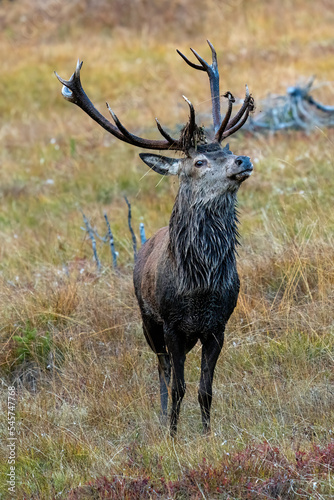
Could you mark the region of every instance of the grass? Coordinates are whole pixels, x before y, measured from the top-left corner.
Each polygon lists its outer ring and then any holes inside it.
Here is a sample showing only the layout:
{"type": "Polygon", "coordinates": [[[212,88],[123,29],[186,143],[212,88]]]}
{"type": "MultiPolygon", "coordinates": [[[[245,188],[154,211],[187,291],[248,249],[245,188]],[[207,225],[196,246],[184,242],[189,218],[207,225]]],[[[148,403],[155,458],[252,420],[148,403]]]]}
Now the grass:
{"type": "MultiPolygon", "coordinates": [[[[122,195],[131,199],[135,228],[144,220],[148,237],[168,222],[178,183],[147,172],[135,149],[111,138],[76,107],[62,100],[54,70],[67,79],[73,71],[77,57],[85,59],[81,77],[88,94],[102,111],[106,100],[130,129],[155,138],[154,116],[171,129],[185,121],[188,112],[180,94],[188,95],[201,117],[210,112],[206,77],[182,65],[174,48],[187,53],[190,46],[209,58],[205,39],[209,37],[218,50],[223,87],[242,97],[246,81],[257,100],[269,92],[280,93],[300,79],[316,74],[319,81],[333,82],[333,13],[327,1],[218,2],[139,2],[129,11],[121,1],[80,2],[1,2],[0,153],[0,305],[1,435],[7,440],[7,385],[16,384],[17,498],[41,499],[60,498],[329,498],[333,496],[334,325],[332,312],[334,281],[333,130],[316,130],[309,135],[299,132],[255,137],[240,133],[230,140],[231,150],[252,157],[256,172],[241,188],[239,196],[242,242],[238,263],[242,287],[237,309],[229,322],[224,349],[215,372],[212,436],[205,438],[200,434],[200,414],[197,398],[201,346],[196,346],[186,361],[187,391],[181,413],[178,438],[173,442],[158,424],[159,402],[156,362],[143,337],[132,285],[132,243],[127,227],[127,208],[122,195]],[[121,273],[117,275],[108,267],[111,259],[107,246],[97,245],[103,268],[99,275],[92,259],[91,246],[82,229],[81,209],[102,235],[106,231],[102,212],[107,211],[115,237],[121,273]]],[[[326,103],[334,103],[332,83],[316,90],[316,98],[326,103]]],[[[8,473],[6,446],[1,448],[0,477],[8,473]]],[[[8,491],[4,480],[0,492],[5,499],[8,491]]]]}

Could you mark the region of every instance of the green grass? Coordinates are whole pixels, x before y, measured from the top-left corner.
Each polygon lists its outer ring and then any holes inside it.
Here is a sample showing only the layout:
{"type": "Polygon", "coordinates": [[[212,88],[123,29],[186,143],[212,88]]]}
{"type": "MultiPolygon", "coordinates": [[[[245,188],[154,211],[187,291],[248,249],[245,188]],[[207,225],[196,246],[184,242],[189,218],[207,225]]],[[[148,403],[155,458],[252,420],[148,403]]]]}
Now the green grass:
{"type": "MultiPolygon", "coordinates": [[[[277,490],[255,490],[267,482],[282,483],[275,470],[282,470],[313,500],[333,497],[332,469],[334,406],[333,385],[334,327],[333,323],[334,247],[333,182],[334,131],[328,130],[256,136],[240,133],[230,139],[231,151],[252,157],[255,173],[240,189],[239,197],[242,243],[237,261],[242,285],[237,309],[229,322],[224,349],[215,372],[212,435],[208,438],[202,437],[197,392],[201,351],[199,344],[188,356],[186,366],[187,392],[183,403],[177,440],[172,441],[159,424],[159,400],[156,361],[143,336],[131,278],[133,259],[124,194],[131,200],[135,231],[144,220],[147,237],[168,223],[178,182],[148,172],[136,149],[116,141],[79,110],[61,98],[61,87],[52,71],[67,79],[74,70],[77,57],[83,58],[82,81],[87,93],[103,113],[106,99],[128,129],[156,139],[154,116],[173,131],[186,120],[188,111],[181,94],[189,96],[199,114],[211,113],[207,77],[186,67],[174,51],[176,47],[188,55],[190,46],[209,58],[206,37],[217,47],[223,91],[229,89],[238,97],[242,97],[246,81],[257,101],[269,93],[284,93],[287,86],[316,73],[318,81],[333,81],[333,13],[327,1],[212,2],[137,3],[132,12],[125,9],[124,3],[99,0],[94,8],[87,1],[78,9],[66,2],[33,4],[27,0],[1,2],[0,151],[0,303],[1,436],[7,440],[7,385],[17,385],[16,427],[17,433],[17,498],[131,498],[146,497],[146,477],[161,491],[169,481],[170,498],[215,498],[217,487],[229,477],[229,484],[219,498],[255,498],[260,495],[278,499],[277,490]],[[98,252],[103,265],[100,275],[93,261],[91,243],[84,235],[81,210],[102,236],[106,231],[103,214],[106,210],[114,233],[121,272],[118,276],[110,268],[111,257],[108,246],[98,243],[98,252]],[[103,477],[119,480],[117,496],[102,497],[98,489],[103,477]],[[252,481],[255,497],[247,496],[246,482],[252,481]],[[244,475],[235,466],[242,463],[244,475]]],[[[323,103],[334,103],[331,85],[318,88],[315,95],[323,103]]],[[[3,479],[8,470],[6,447],[0,449],[0,473],[3,479]]],[[[6,499],[6,486],[0,493],[6,499]]]]}

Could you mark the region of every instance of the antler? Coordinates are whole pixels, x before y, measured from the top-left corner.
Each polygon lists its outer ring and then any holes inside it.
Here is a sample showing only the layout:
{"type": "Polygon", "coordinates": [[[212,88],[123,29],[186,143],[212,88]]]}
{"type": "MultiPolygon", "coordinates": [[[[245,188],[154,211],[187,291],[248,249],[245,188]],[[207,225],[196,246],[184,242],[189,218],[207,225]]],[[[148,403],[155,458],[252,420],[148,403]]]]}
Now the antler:
{"type": "Polygon", "coordinates": [[[249,90],[246,84],[246,95],[242,106],[240,109],[232,119],[230,119],[232,109],[232,105],[235,101],[234,97],[230,98],[231,94],[227,92],[224,97],[228,97],[229,101],[229,107],[225,117],[220,128],[215,136],[215,141],[220,142],[224,139],[231,135],[241,128],[245,123],[248,119],[249,113],[253,111],[255,106],[253,97],[250,95],[249,90]],[[228,120],[225,119],[228,117],[228,120]]]}
{"type": "Polygon", "coordinates": [[[177,53],[181,56],[188,65],[197,70],[206,71],[209,77],[211,97],[212,103],[212,109],[213,121],[215,133],[218,131],[221,122],[220,105],[219,77],[218,65],[216,52],[212,44],[207,40],[208,45],[209,45],[212,52],[212,63],[210,66],[194,49],[190,48],[190,49],[200,63],[200,65],[192,63],[188,58],[177,49],[177,53]]]}
{"type": "MultiPolygon", "coordinates": [[[[80,77],[80,73],[83,63],[78,60],[75,71],[69,80],[64,80],[55,72],[58,79],[63,85],[62,94],[64,98],[78,106],[107,131],[122,141],[145,149],[182,151],[186,153],[189,148],[195,144],[199,129],[196,124],[194,107],[189,100],[183,96],[189,107],[190,113],[189,121],[184,128],[179,139],[172,138],[162,127],[156,118],[157,128],[165,140],[156,140],[144,139],[133,134],[127,130],[107,103],[107,107],[115,124],[115,126],[101,114],[94,106],[83,89],[80,77]]],[[[194,64],[177,49],[178,54],[184,59],[189,66],[202,71],[206,71],[209,77],[212,105],[213,122],[215,133],[214,141],[219,143],[224,139],[235,132],[243,126],[254,107],[254,101],[246,85],[246,96],[242,106],[235,116],[231,120],[232,107],[235,99],[229,91],[223,96],[228,98],[228,110],[223,120],[221,121],[218,65],[216,52],[211,43],[207,40],[212,53],[212,62],[210,66],[195,50],[190,49],[201,64],[194,64]]]]}
{"type": "Polygon", "coordinates": [[[221,120],[220,107],[219,75],[217,57],[216,51],[208,39],[207,42],[212,52],[212,63],[210,66],[193,48],[189,48],[201,64],[199,65],[192,62],[183,54],[178,49],[177,52],[183,58],[188,65],[197,70],[206,71],[209,77],[212,106],[213,123],[214,127],[215,135],[214,141],[219,143],[224,139],[235,132],[242,127],[247,120],[249,114],[254,108],[254,100],[250,93],[246,84],[246,96],[242,106],[236,115],[231,120],[232,107],[235,100],[232,94],[228,92],[223,96],[228,98],[228,110],[223,120],[221,120]]]}
{"type": "MultiPolygon", "coordinates": [[[[80,77],[80,72],[83,62],[78,61],[75,71],[69,80],[64,80],[55,72],[57,78],[63,85],[62,94],[65,99],[77,105],[102,127],[110,133],[122,141],[145,149],[166,150],[175,150],[184,151],[185,147],[184,141],[181,135],[180,139],[174,139],[162,128],[158,120],[156,119],[157,126],[159,131],[166,140],[153,140],[141,138],[129,132],[122,124],[116,115],[111,109],[107,103],[107,107],[115,123],[115,126],[101,114],[94,106],[83,89],[80,77]]],[[[195,114],[193,106],[188,99],[183,96],[190,108],[190,116],[188,128],[192,135],[196,127],[195,120],[195,114]]]]}

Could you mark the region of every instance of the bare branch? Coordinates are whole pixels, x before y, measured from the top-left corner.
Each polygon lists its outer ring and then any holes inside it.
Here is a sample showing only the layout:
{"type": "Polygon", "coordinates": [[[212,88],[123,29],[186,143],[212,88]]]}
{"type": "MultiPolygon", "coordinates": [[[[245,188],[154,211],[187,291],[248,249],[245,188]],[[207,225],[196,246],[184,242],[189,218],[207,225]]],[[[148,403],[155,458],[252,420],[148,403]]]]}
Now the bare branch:
{"type": "Polygon", "coordinates": [[[106,223],[108,231],[107,235],[108,235],[109,242],[112,258],[113,267],[116,271],[117,267],[117,254],[115,250],[114,243],[114,239],[109,222],[106,212],[105,214],[104,212],[104,216],[106,223]]]}
{"type": "Polygon", "coordinates": [[[136,262],[137,254],[137,242],[135,234],[132,227],[131,220],[132,215],[131,214],[131,205],[128,200],[126,196],[124,196],[124,198],[127,204],[128,208],[128,224],[129,228],[132,238],[133,245],[134,259],[136,262]]]}
{"type": "Polygon", "coordinates": [[[140,223],[139,227],[141,242],[142,246],[147,240],[146,239],[145,231],[145,228],[144,223],[140,223]]]}
{"type": "Polygon", "coordinates": [[[91,238],[93,252],[94,256],[94,259],[96,263],[98,271],[100,272],[101,268],[101,264],[97,254],[96,243],[95,237],[95,233],[90,224],[87,218],[83,212],[81,212],[82,214],[86,229],[87,235],[88,233],[90,240],[91,238]]]}

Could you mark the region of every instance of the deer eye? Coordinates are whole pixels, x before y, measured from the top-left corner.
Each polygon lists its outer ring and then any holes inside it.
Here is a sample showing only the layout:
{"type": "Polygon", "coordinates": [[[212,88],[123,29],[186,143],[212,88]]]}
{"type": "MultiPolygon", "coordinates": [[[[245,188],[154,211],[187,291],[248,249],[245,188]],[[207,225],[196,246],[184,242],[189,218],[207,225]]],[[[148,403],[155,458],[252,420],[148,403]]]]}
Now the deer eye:
{"type": "Polygon", "coordinates": [[[195,167],[199,168],[204,166],[207,165],[207,161],[205,160],[197,160],[195,163],[195,167]]]}

